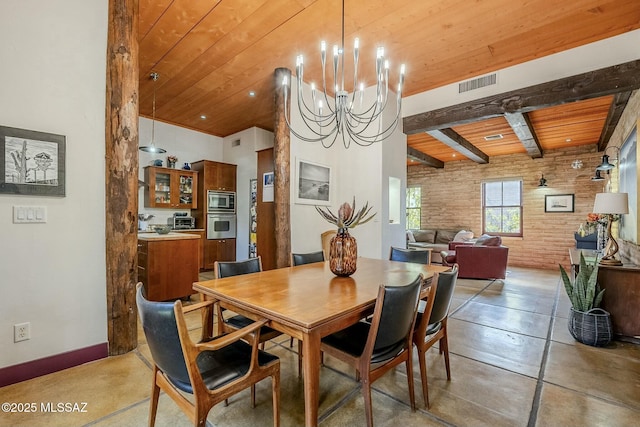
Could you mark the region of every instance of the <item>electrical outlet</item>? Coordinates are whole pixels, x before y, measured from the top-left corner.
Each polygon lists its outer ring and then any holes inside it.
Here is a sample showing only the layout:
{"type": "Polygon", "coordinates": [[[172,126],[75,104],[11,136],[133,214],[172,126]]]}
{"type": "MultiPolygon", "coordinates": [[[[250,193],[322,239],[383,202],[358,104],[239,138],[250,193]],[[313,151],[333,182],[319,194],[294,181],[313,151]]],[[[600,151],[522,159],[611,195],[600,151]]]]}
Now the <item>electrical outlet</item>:
{"type": "Polygon", "coordinates": [[[26,323],[15,324],[14,327],[14,342],[18,342],[28,340],[30,339],[30,322],[24,322],[26,323]]]}

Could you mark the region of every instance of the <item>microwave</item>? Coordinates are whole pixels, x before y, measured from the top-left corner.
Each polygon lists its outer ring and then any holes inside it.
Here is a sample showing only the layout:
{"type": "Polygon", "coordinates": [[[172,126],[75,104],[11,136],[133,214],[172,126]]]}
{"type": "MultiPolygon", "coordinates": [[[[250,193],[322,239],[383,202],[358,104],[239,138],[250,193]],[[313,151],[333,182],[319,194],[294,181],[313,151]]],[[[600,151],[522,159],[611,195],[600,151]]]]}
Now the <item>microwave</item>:
{"type": "Polygon", "coordinates": [[[209,190],[207,193],[207,213],[223,213],[234,214],[236,211],[235,201],[236,193],[234,192],[221,191],[217,191],[209,190]]]}

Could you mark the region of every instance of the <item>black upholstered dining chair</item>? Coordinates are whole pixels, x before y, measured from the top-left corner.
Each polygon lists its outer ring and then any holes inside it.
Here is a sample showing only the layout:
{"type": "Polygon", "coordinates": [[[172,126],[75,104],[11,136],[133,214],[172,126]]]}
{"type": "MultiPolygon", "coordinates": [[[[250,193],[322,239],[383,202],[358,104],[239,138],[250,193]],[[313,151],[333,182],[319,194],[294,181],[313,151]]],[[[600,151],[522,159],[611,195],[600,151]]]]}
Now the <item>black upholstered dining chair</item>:
{"type": "Polygon", "coordinates": [[[453,264],[451,271],[439,272],[436,285],[431,285],[431,291],[425,301],[421,301],[419,305],[413,337],[413,342],[416,346],[418,353],[424,402],[426,407],[429,408],[426,358],[426,351],[439,341],[439,352],[444,355],[447,380],[451,381],[447,329],[447,321],[450,307],[458,275],[458,264],[453,264]]]}
{"type": "MultiPolygon", "coordinates": [[[[260,272],[262,271],[261,256],[242,261],[228,262],[222,262],[216,261],[214,264],[214,279],[222,278],[260,272]]],[[[242,315],[238,314],[230,316],[224,316],[224,308],[217,304],[218,333],[220,334],[232,332],[243,328],[251,324],[253,320],[242,315]]],[[[260,331],[259,341],[264,349],[264,343],[282,334],[281,333],[267,326],[263,326],[260,331]]]]}
{"type": "Polygon", "coordinates": [[[184,317],[184,313],[200,310],[209,312],[213,309],[214,301],[210,300],[185,306],[178,300],[174,302],[150,302],[144,296],[142,283],[138,283],[136,297],[138,311],[142,326],[153,360],[153,384],[149,414],[149,425],[154,427],[160,390],[164,391],[190,419],[195,426],[205,426],[210,409],[218,403],[251,386],[251,403],[255,408],[255,384],[271,376],[273,407],[273,426],[279,426],[280,361],[277,357],[258,349],[258,342],[254,337],[267,320],[257,321],[234,333],[216,337],[207,337],[203,327],[202,341],[195,343],[191,340],[184,317]],[[184,393],[193,395],[193,400],[185,398],[184,393]]]}
{"type": "MultiPolygon", "coordinates": [[[[324,251],[316,251],[318,252],[304,253],[291,253],[291,257],[290,262],[291,266],[295,266],[325,261],[324,251]]],[[[302,354],[300,341],[299,343],[298,348],[298,355],[299,353],[298,362],[298,373],[300,377],[302,369],[301,362],[302,364],[301,354],[302,354]]],[[[294,339],[295,338],[291,337],[289,345],[291,348],[293,345],[294,339]]]]}
{"type": "Polygon", "coordinates": [[[371,323],[362,321],[321,339],[321,350],[355,367],[362,384],[367,426],[373,426],[373,420],[371,394],[371,384],[385,373],[404,362],[406,367],[411,409],[415,412],[415,401],[412,368],[412,335],[423,278],[420,273],[412,283],[402,286],[380,286],[371,323]]]}
{"type": "Polygon", "coordinates": [[[394,247],[391,247],[390,250],[389,260],[395,261],[416,263],[425,264],[430,264],[430,255],[431,255],[429,251],[413,250],[394,247]]]}
{"type": "Polygon", "coordinates": [[[324,252],[322,251],[316,251],[318,252],[304,253],[291,253],[291,258],[290,262],[291,266],[295,266],[325,261],[324,252]]]}

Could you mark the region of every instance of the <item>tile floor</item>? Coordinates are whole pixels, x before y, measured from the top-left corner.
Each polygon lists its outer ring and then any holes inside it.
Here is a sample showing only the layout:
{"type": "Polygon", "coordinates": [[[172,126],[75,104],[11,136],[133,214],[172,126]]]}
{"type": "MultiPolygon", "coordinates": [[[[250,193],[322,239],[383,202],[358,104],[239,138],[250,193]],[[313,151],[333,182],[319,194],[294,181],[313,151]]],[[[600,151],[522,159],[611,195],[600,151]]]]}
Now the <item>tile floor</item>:
{"type": "MultiPolygon", "coordinates": [[[[374,419],[376,426],[637,426],[640,422],[640,346],[616,341],[607,348],[593,348],[574,342],[566,327],[569,304],[563,289],[559,288],[559,273],[552,271],[512,268],[506,280],[458,280],[450,322],[451,382],[447,381],[442,357],[433,348],[428,354],[431,409],[427,411],[422,403],[418,365],[413,363],[418,411],[410,412],[404,367],[386,375],[373,385],[374,419]]],[[[0,389],[0,402],[35,402],[38,409],[36,413],[0,414],[0,426],[147,426],[151,375],[151,358],[142,335],[139,348],[125,355],[112,357],[6,387],[0,389]],[[41,412],[41,404],[86,402],[85,412],[41,412]]],[[[320,398],[320,426],[364,426],[363,398],[352,372],[335,359],[327,357],[321,371],[320,398]]],[[[297,375],[295,348],[290,350],[288,337],[283,336],[267,344],[267,350],[281,357],[281,426],[302,426],[304,422],[302,384],[297,375]]],[[[256,409],[250,407],[248,390],[237,395],[226,408],[220,404],[209,413],[208,424],[212,426],[271,426],[271,384],[267,381],[258,385],[256,409]]],[[[161,395],[156,426],[190,426],[186,417],[170,399],[161,395]]],[[[188,320],[194,336],[198,334],[198,317],[188,320]]]]}

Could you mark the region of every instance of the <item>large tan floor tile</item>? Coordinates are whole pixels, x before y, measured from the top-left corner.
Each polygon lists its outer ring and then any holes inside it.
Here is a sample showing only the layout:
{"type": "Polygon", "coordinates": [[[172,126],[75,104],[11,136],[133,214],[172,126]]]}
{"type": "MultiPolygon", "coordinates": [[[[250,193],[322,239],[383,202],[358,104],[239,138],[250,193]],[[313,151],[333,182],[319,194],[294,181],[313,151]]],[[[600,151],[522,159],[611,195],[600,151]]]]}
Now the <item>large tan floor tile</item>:
{"type": "Polygon", "coordinates": [[[560,274],[552,271],[536,270],[530,270],[530,275],[509,275],[504,281],[498,280],[489,285],[488,290],[524,294],[533,296],[537,296],[555,298],[556,290],[560,280],[560,274]]]}
{"type": "MultiPolygon", "coordinates": [[[[439,419],[454,425],[484,426],[509,425],[525,425],[528,419],[536,384],[534,379],[452,354],[450,355],[451,371],[451,381],[447,381],[444,359],[436,349],[432,349],[427,352],[427,365],[430,407],[429,412],[439,419]],[[505,405],[506,400],[509,404],[505,405]]],[[[394,374],[387,374],[374,383],[373,387],[383,393],[408,404],[408,392],[404,366],[396,368],[394,374]]],[[[425,411],[417,354],[414,350],[414,384],[416,391],[416,400],[418,408],[425,411]]]]}
{"type": "Polygon", "coordinates": [[[454,298],[468,300],[474,297],[480,293],[481,289],[471,287],[463,286],[457,283],[454,291],[454,298]]]}
{"type": "MultiPolygon", "coordinates": [[[[406,403],[401,402],[380,393],[374,389],[372,392],[372,407],[374,426],[379,427],[416,426],[427,427],[437,427],[446,426],[447,424],[440,421],[432,415],[422,410],[412,412],[410,406],[406,403]]],[[[321,427],[331,427],[362,426],[366,425],[366,420],[363,395],[359,387],[350,394],[342,405],[320,422],[321,427]]]]}
{"type": "Polygon", "coordinates": [[[553,311],[555,298],[550,296],[533,296],[519,293],[486,289],[481,294],[474,298],[474,302],[521,310],[546,315],[552,315],[553,311]]]}
{"type": "Polygon", "coordinates": [[[39,409],[34,413],[0,413],[0,425],[17,427],[56,426],[81,426],[136,403],[149,397],[151,389],[150,384],[151,371],[133,351],[125,355],[111,357],[48,375],[1,388],[0,393],[0,402],[34,402],[39,409]],[[72,412],[42,413],[40,404],[54,403],[86,403],[86,412],[72,412]]]}
{"type": "Polygon", "coordinates": [[[543,427],[553,427],[578,426],[585,427],[596,426],[627,427],[638,426],[640,418],[640,411],[636,410],[584,394],[553,385],[545,383],[542,390],[540,405],[538,410],[536,426],[543,427]]]}
{"type": "Polygon", "coordinates": [[[537,377],[540,369],[540,365],[545,344],[545,340],[511,332],[450,318],[448,323],[449,327],[449,352],[461,355],[501,368],[532,377],[537,377]]]}
{"type": "Polygon", "coordinates": [[[526,311],[485,304],[476,303],[475,300],[470,302],[459,310],[453,316],[454,318],[471,322],[486,326],[503,329],[513,332],[542,338],[546,338],[548,331],[551,317],[549,316],[526,311]]]}
{"type": "Polygon", "coordinates": [[[609,351],[605,349],[592,347],[577,343],[574,346],[556,342],[551,342],[549,355],[544,376],[544,381],[607,400],[616,401],[640,410],[640,359],[629,354],[631,352],[623,350],[621,356],[613,349],[609,351]]]}

